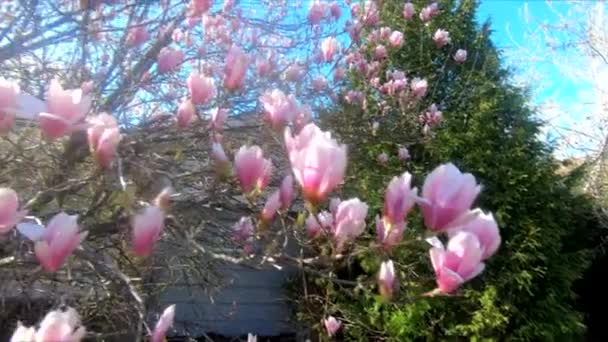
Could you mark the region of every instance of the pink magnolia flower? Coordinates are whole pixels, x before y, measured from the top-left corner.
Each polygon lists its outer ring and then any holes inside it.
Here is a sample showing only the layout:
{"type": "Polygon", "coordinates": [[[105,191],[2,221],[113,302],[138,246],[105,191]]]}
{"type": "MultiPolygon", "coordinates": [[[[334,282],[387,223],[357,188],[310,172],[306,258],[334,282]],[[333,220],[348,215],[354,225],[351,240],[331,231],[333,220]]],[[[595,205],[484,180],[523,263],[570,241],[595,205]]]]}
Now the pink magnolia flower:
{"type": "Polygon", "coordinates": [[[180,50],[173,49],[169,47],[165,47],[160,50],[158,57],[157,63],[158,73],[166,73],[175,70],[183,61],[184,55],[182,51],[180,50]]]}
{"type": "Polygon", "coordinates": [[[267,58],[263,57],[257,57],[255,62],[256,68],[256,73],[260,76],[265,76],[271,72],[272,66],[270,62],[267,58]]]}
{"type": "Polygon", "coordinates": [[[437,3],[432,3],[422,9],[419,15],[421,21],[425,23],[431,20],[439,11],[437,3]]]}
{"type": "Polygon", "coordinates": [[[349,90],[345,96],[345,101],[350,104],[362,103],[364,99],[364,95],[363,93],[359,91],[349,90]]]}
{"type": "Polygon", "coordinates": [[[398,150],[398,158],[402,161],[404,161],[410,158],[410,155],[408,149],[405,147],[400,147],[398,150]]]}
{"type": "Polygon", "coordinates": [[[336,82],[341,80],[344,78],[345,72],[344,74],[344,69],[340,67],[336,67],[333,73],[333,77],[336,82]]]}
{"type": "Polygon", "coordinates": [[[332,316],[327,317],[329,318],[324,319],[324,325],[326,329],[328,335],[331,337],[335,335],[341,327],[341,322],[332,316]]]}
{"type": "Polygon", "coordinates": [[[406,224],[404,220],[397,222],[391,222],[386,216],[382,218],[376,215],[376,232],[377,242],[381,245],[387,250],[391,249],[395,246],[399,244],[403,237],[403,234],[406,228],[406,224]]]}
{"type": "Polygon", "coordinates": [[[276,130],[280,130],[282,129],[293,120],[300,107],[297,101],[293,95],[288,96],[278,89],[274,89],[271,91],[267,91],[259,98],[264,108],[264,117],[266,121],[270,123],[271,127],[276,130]]]}
{"type": "Polygon", "coordinates": [[[311,4],[311,5],[308,12],[307,18],[310,24],[315,25],[319,23],[324,16],[327,9],[327,4],[323,1],[318,0],[314,0],[311,4]]]}
{"type": "Polygon", "coordinates": [[[212,148],[211,153],[214,163],[214,167],[217,174],[221,177],[229,177],[231,170],[231,163],[226,155],[224,150],[222,146],[219,142],[212,142],[212,148]]]}
{"type": "Polygon", "coordinates": [[[313,203],[318,203],[324,200],[331,191],[339,184],[343,181],[346,168],[347,158],[347,153],[346,146],[337,144],[337,141],[331,138],[331,133],[322,131],[313,123],[309,123],[293,138],[290,129],[286,129],[285,134],[285,142],[292,168],[295,178],[302,188],[304,197],[309,201],[313,203]]]}
{"type": "Polygon", "coordinates": [[[330,13],[333,18],[337,20],[338,19],[341,17],[341,10],[337,1],[333,1],[330,5],[330,13]]]}
{"type": "Polygon", "coordinates": [[[433,41],[435,42],[436,46],[440,48],[448,44],[451,40],[449,36],[449,32],[445,30],[441,29],[438,29],[435,33],[433,37],[433,41]]]}
{"type": "Polygon", "coordinates": [[[223,83],[225,88],[230,91],[235,91],[239,89],[243,86],[249,62],[249,57],[241,49],[234,45],[230,49],[225,59],[224,74],[224,79],[223,83]]]}
{"type": "Polygon", "coordinates": [[[238,241],[245,241],[252,237],[255,231],[251,218],[247,216],[248,217],[241,217],[239,221],[233,225],[233,229],[234,235],[234,239],[238,241]]]}
{"type": "Polygon", "coordinates": [[[386,58],[388,54],[386,49],[385,46],[381,45],[379,45],[375,47],[374,52],[374,58],[377,60],[385,59],[386,58]]]}
{"type": "Polygon", "coordinates": [[[79,227],[77,223],[77,215],[71,216],[61,211],[51,219],[45,228],[38,226],[33,234],[28,234],[29,238],[35,241],[34,250],[36,256],[44,270],[48,272],[55,272],[61,267],[69,255],[79,246],[86,236],[87,232],[79,233],[79,227]]]}
{"type": "Polygon", "coordinates": [[[342,202],[340,198],[336,197],[334,197],[330,199],[329,205],[329,209],[331,213],[335,216],[335,215],[340,204],[342,202]]]}
{"type": "Polygon", "coordinates": [[[228,109],[222,108],[217,108],[212,109],[211,112],[210,128],[215,131],[219,131],[223,130],[223,126],[225,121],[227,118],[229,113],[228,109]]]}
{"type": "Polygon", "coordinates": [[[195,108],[191,100],[187,99],[187,100],[182,101],[178,108],[177,115],[176,114],[177,123],[178,127],[183,129],[187,127],[191,124],[195,117],[195,108]]]}
{"type": "Polygon", "coordinates": [[[365,228],[365,219],[367,215],[368,205],[356,198],[344,201],[342,201],[338,207],[335,217],[335,226],[334,237],[337,246],[337,250],[341,251],[344,244],[355,239],[357,237],[362,234],[365,228]]]}
{"type": "Polygon", "coordinates": [[[210,9],[212,4],[212,0],[191,0],[190,7],[191,11],[194,16],[199,16],[206,12],[210,9]]]}
{"type": "Polygon", "coordinates": [[[197,105],[201,104],[205,104],[209,102],[216,94],[215,81],[212,77],[206,77],[202,75],[195,71],[193,71],[190,75],[187,80],[187,84],[191,97],[192,103],[197,105]]]}
{"type": "Polygon", "coordinates": [[[285,78],[286,80],[291,82],[299,80],[302,76],[303,76],[304,72],[303,68],[297,64],[291,64],[285,71],[285,78]]]}
{"type": "Polygon", "coordinates": [[[481,190],[481,186],[477,184],[475,177],[469,173],[463,174],[457,167],[450,163],[439,166],[435,169],[426,177],[422,190],[422,198],[418,198],[418,203],[421,208],[426,226],[430,229],[436,231],[446,230],[453,227],[453,224],[462,224],[464,217],[471,217],[469,211],[471,206],[481,190]]]}
{"type": "Polygon", "coordinates": [[[289,208],[294,198],[294,189],[293,178],[290,174],[283,179],[280,188],[280,195],[281,209],[285,210],[289,208]]]}
{"type": "Polygon", "coordinates": [[[49,89],[47,101],[47,112],[43,112],[39,114],[39,124],[45,136],[49,139],[56,139],[77,128],[76,124],[83,119],[89,109],[91,104],[91,100],[89,96],[83,94],[82,89],[64,90],[57,80],[55,79],[51,81],[49,89]]]}
{"type": "Polygon", "coordinates": [[[164,310],[156,325],[151,337],[151,342],[162,342],[166,341],[165,338],[167,332],[172,326],[174,321],[175,313],[175,305],[171,305],[164,310]]]}
{"type": "Polygon", "coordinates": [[[0,235],[4,234],[8,232],[26,215],[27,211],[19,211],[19,202],[17,193],[13,190],[9,188],[0,188],[0,235]]]}
{"type": "Polygon", "coordinates": [[[81,321],[77,312],[72,308],[68,308],[64,311],[57,310],[49,312],[41,322],[38,331],[33,327],[27,328],[21,325],[18,326],[11,339],[11,342],[79,342],[85,337],[86,331],[85,327],[81,325],[81,321]]]}
{"type": "Polygon", "coordinates": [[[335,230],[334,223],[334,217],[331,212],[325,211],[321,211],[316,217],[311,215],[307,218],[306,223],[308,235],[312,238],[316,237],[322,233],[325,234],[333,234],[335,230]]]}
{"type": "Polygon", "coordinates": [[[402,222],[414,205],[417,194],[417,189],[411,187],[411,181],[412,177],[407,171],[399,177],[394,177],[389,184],[385,193],[384,200],[384,216],[392,223],[402,222]]]}
{"type": "Polygon", "coordinates": [[[160,237],[160,235],[164,228],[164,214],[162,210],[155,206],[148,206],[142,210],[139,214],[135,215],[132,222],[133,232],[133,252],[137,255],[142,256],[146,256],[150,255],[156,242],[160,237]]]}
{"type": "Polygon", "coordinates": [[[467,51],[463,49],[458,49],[453,58],[455,62],[460,64],[465,62],[467,58],[467,51]]]}
{"type": "Polygon", "coordinates": [[[450,238],[446,250],[442,246],[430,248],[430,256],[439,290],[444,293],[449,293],[453,292],[462,284],[480,274],[484,269],[485,265],[482,261],[483,250],[477,237],[473,234],[468,232],[460,231],[450,238]]]}
{"type": "Polygon", "coordinates": [[[140,45],[144,43],[150,39],[149,34],[146,29],[145,25],[139,25],[129,28],[126,40],[126,44],[128,47],[132,47],[140,45]]]}
{"type": "Polygon", "coordinates": [[[15,116],[15,112],[17,105],[17,96],[20,92],[20,87],[16,84],[0,78],[0,134],[7,133],[13,127],[15,116]]]}
{"type": "Polygon", "coordinates": [[[402,32],[397,31],[393,31],[390,36],[389,38],[389,42],[393,48],[394,47],[397,48],[402,46],[404,37],[402,32]]]}
{"type": "Polygon", "coordinates": [[[337,51],[339,50],[339,46],[337,41],[335,37],[331,36],[330,36],[323,41],[321,45],[322,55],[324,61],[327,62],[333,61],[332,60],[337,51]]]}
{"type": "Polygon", "coordinates": [[[392,29],[389,27],[381,27],[379,31],[376,31],[379,33],[380,39],[385,40],[389,39],[390,36],[392,32],[392,29]]]}
{"type": "Polygon", "coordinates": [[[479,240],[482,251],[482,261],[493,255],[498,249],[501,243],[500,233],[496,222],[492,214],[480,213],[471,221],[456,229],[449,230],[447,234],[451,237],[455,236],[460,230],[474,234],[479,240]]]}
{"type": "Polygon", "coordinates": [[[442,113],[437,107],[436,104],[432,103],[425,115],[425,122],[430,126],[435,126],[439,125],[442,121],[443,118],[442,113]]]}
{"type": "Polygon", "coordinates": [[[375,2],[376,1],[370,0],[366,0],[363,7],[363,12],[361,13],[362,17],[363,23],[368,26],[376,26],[379,22],[380,18],[379,13],[379,11],[375,2]]]}
{"type": "Polygon", "coordinates": [[[389,259],[388,261],[382,262],[378,276],[378,285],[379,291],[382,297],[386,300],[390,300],[393,296],[395,290],[396,284],[396,276],[393,261],[389,259]]]}
{"type": "Polygon", "coordinates": [[[319,92],[321,91],[327,87],[327,81],[321,74],[313,79],[313,89],[314,87],[315,91],[319,92]]]}
{"type": "Polygon", "coordinates": [[[413,78],[411,81],[411,85],[410,85],[413,95],[417,98],[421,98],[425,96],[427,92],[428,84],[426,80],[427,79],[413,78]]]}
{"type": "Polygon", "coordinates": [[[377,159],[380,164],[385,165],[388,163],[388,155],[384,152],[383,152],[378,155],[377,159]]]}
{"type": "Polygon", "coordinates": [[[406,20],[410,20],[413,16],[415,14],[415,10],[414,5],[410,2],[406,2],[404,5],[403,12],[403,16],[406,20]]]}
{"type": "Polygon", "coordinates": [[[270,222],[274,217],[281,206],[281,200],[279,191],[275,191],[268,199],[264,206],[262,211],[261,216],[262,221],[266,222],[270,222]]]}
{"type": "Polygon", "coordinates": [[[89,119],[90,126],[87,131],[89,147],[93,155],[100,166],[104,168],[109,168],[111,165],[117,150],[121,137],[117,122],[114,117],[105,113],[99,115],[89,119]]]}
{"type": "Polygon", "coordinates": [[[254,190],[261,191],[266,187],[270,179],[272,168],[272,164],[270,160],[264,159],[262,149],[257,146],[242,146],[237,153],[235,157],[234,166],[242,189],[244,193],[249,193],[254,190]]]}

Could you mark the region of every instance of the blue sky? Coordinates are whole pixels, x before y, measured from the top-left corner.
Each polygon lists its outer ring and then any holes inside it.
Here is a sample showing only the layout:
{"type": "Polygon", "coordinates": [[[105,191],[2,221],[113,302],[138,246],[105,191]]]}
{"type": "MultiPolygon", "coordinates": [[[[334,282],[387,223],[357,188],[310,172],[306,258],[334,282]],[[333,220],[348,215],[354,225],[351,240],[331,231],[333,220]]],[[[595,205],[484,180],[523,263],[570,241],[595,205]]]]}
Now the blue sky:
{"type": "MultiPolygon", "coordinates": [[[[544,24],[555,25],[566,23],[571,26],[578,25],[586,19],[581,8],[588,8],[598,3],[589,0],[584,2],[560,1],[482,0],[477,16],[479,24],[487,19],[491,19],[493,32],[492,39],[497,47],[503,51],[504,64],[515,71],[514,81],[527,86],[532,92],[531,104],[538,107],[539,117],[552,123],[545,128],[543,138],[550,142],[559,142],[558,156],[566,157],[586,155],[595,143],[579,134],[575,138],[572,129],[579,126],[585,133],[592,131],[593,137],[600,137],[606,133],[593,126],[593,121],[588,118],[595,113],[598,96],[591,80],[597,76],[589,70],[590,59],[573,50],[566,52],[549,48],[547,44],[553,42],[568,42],[571,38],[556,30],[545,30],[544,24]]],[[[608,5],[604,4],[597,8],[608,14],[608,5]]]]}

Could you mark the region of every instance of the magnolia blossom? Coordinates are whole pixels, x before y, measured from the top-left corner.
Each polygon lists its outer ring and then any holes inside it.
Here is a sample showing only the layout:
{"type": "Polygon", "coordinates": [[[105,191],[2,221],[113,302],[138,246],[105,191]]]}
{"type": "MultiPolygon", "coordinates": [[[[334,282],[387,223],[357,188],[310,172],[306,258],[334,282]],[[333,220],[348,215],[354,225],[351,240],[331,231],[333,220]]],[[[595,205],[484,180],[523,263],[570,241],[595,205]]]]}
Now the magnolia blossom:
{"type": "Polygon", "coordinates": [[[374,58],[377,60],[385,59],[386,58],[388,54],[386,49],[384,45],[379,45],[375,47],[374,52],[374,58]]]}
{"type": "Polygon", "coordinates": [[[84,94],[81,88],[69,90],[64,90],[57,80],[55,79],[51,81],[48,93],[46,112],[39,113],[39,124],[42,131],[48,139],[55,139],[64,135],[77,128],[76,124],[82,120],[90,108],[91,100],[89,96],[84,94]]]}
{"type": "Polygon", "coordinates": [[[187,99],[187,100],[182,101],[178,108],[177,115],[176,114],[177,123],[178,127],[183,129],[187,127],[191,124],[195,117],[195,108],[191,100],[187,99]]]}
{"type": "Polygon", "coordinates": [[[318,236],[322,233],[333,233],[333,215],[329,212],[323,211],[316,216],[309,215],[305,222],[308,235],[310,238],[314,238],[318,236]]]}
{"type": "Polygon", "coordinates": [[[405,147],[400,147],[398,150],[398,158],[402,161],[404,161],[410,158],[410,155],[408,149],[405,147]]]}
{"type": "Polygon", "coordinates": [[[19,202],[17,193],[13,190],[9,188],[0,188],[0,235],[4,234],[8,232],[26,215],[27,211],[19,211],[19,202]]]}
{"type": "Polygon", "coordinates": [[[277,212],[281,208],[282,202],[281,204],[280,191],[275,191],[268,199],[264,206],[261,214],[261,218],[264,222],[268,222],[272,220],[277,212]]]}
{"type": "Polygon", "coordinates": [[[272,164],[270,160],[264,158],[262,150],[257,146],[242,146],[235,156],[234,166],[242,189],[244,193],[249,193],[254,190],[262,191],[267,185],[270,179],[272,168],[272,164]]]}
{"type": "Polygon", "coordinates": [[[212,0],[191,0],[190,7],[193,16],[199,16],[206,12],[211,8],[212,4],[212,0]]]}
{"type": "Polygon", "coordinates": [[[293,178],[290,174],[283,179],[280,188],[280,195],[281,209],[285,210],[289,208],[294,198],[294,191],[293,178]]]}
{"type": "Polygon", "coordinates": [[[310,123],[312,119],[312,115],[310,106],[308,105],[302,105],[304,106],[300,106],[298,111],[293,121],[293,126],[296,132],[298,132],[309,123],[310,123]]]}
{"type": "Polygon", "coordinates": [[[19,86],[16,84],[5,80],[0,78],[0,134],[7,133],[13,127],[15,116],[15,110],[17,106],[17,97],[20,92],[19,86]]]}
{"type": "Polygon", "coordinates": [[[332,139],[331,133],[322,131],[313,123],[309,123],[294,138],[289,128],[285,130],[285,143],[295,178],[302,188],[304,197],[309,201],[313,203],[318,203],[324,200],[329,192],[330,192],[339,184],[343,181],[347,163],[346,146],[338,144],[336,140],[332,139]]]}
{"type": "Polygon", "coordinates": [[[414,6],[411,2],[407,2],[404,4],[403,13],[403,17],[407,20],[413,19],[412,18],[415,13],[415,9],[414,6]]]}
{"type": "Polygon", "coordinates": [[[272,66],[268,59],[264,57],[257,57],[255,63],[256,69],[256,73],[260,76],[265,76],[271,72],[272,66]]]}
{"type": "Polygon", "coordinates": [[[364,94],[363,93],[359,91],[349,90],[345,96],[346,97],[344,97],[347,103],[352,104],[359,103],[363,102],[364,98],[364,94]]]}
{"type": "Polygon", "coordinates": [[[319,23],[324,16],[327,8],[327,4],[322,0],[314,0],[311,4],[311,5],[308,12],[307,18],[309,22],[313,25],[315,25],[319,23]]]}
{"type": "Polygon", "coordinates": [[[455,62],[460,64],[465,62],[467,58],[467,51],[463,49],[458,49],[453,58],[455,62]]]}
{"type": "Polygon", "coordinates": [[[381,295],[384,299],[389,300],[392,298],[396,285],[396,276],[393,261],[389,259],[388,261],[382,262],[378,276],[378,285],[379,291],[381,295]]]}
{"type": "Polygon", "coordinates": [[[291,64],[285,71],[285,79],[292,82],[298,80],[303,76],[304,72],[303,68],[297,64],[291,64]]]}
{"type": "Polygon", "coordinates": [[[474,234],[464,231],[460,231],[451,237],[446,250],[443,246],[434,247],[430,249],[430,256],[439,290],[444,293],[449,293],[453,292],[462,284],[480,274],[484,270],[485,265],[482,261],[483,250],[478,239],[474,234]]]}
{"type": "Polygon", "coordinates": [[[142,44],[149,40],[149,34],[147,31],[145,26],[140,24],[136,26],[129,28],[127,35],[126,41],[126,45],[130,47],[137,46],[142,44]]]}
{"type": "Polygon", "coordinates": [[[343,79],[345,74],[344,69],[340,67],[336,67],[334,70],[333,74],[333,78],[336,82],[341,80],[343,79]]]}
{"type": "Polygon", "coordinates": [[[468,211],[481,190],[481,186],[477,184],[475,177],[469,173],[463,174],[457,167],[450,163],[439,166],[430,173],[426,178],[422,190],[422,198],[418,198],[418,203],[422,210],[425,224],[429,229],[436,231],[446,230],[457,225],[461,225],[469,219],[475,217],[468,211]]]}
{"type": "Polygon", "coordinates": [[[395,222],[391,222],[386,216],[382,218],[376,215],[376,233],[377,241],[384,249],[389,250],[400,243],[403,237],[403,234],[406,228],[406,221],[395,222]]]}
{"type": "Polygon", "coordinates": [[[117,122],[114,117],[105,113],[99,115],[90,119],[89,122],[91,125],[87,131],[87,136],[90,150],[98,163],[101,167],[106,168],[110,167],[116,153],[121,137],[117,122]]]}
{"type": "Polygon", "coordinates": [[[385,165],[387,164],[389,159],[388,155],[384,152],[383,152],[378,155],[377,159],[379,163],[385,165]]]}
{"type": "Polygon", "coordinates": [[[184,55],[183,51],[170,48],[171,47],[165,47],[160,50],[158,57],[157,66],[159,73],[166,73],[175,70],[183,61],[184,55]]]}
{"type": "Polygon", "coordinates": [[[411,90],[415,98],[421,98],[425,96],[427,92],[428,84],[426,79],[414,78],[413,77],[410,84],[411,90]]]}
{"type": "Polygon", "coordinates": [[[438,125],[442,122],[443,116],[441,111],[437,108],[436,104],[432,103],[425,115],[425,122],[430,126],[434,126],[438,125]]]}
{"type": "Polygon", "coordinates": [[[389,39],[390,36],[392,32],[392,29],[389,27],[381,27],[379,31],[375,30],[377,31],[380,37],[380,39],[385,40],[389,39]]]}
{"type": "Polygon", "coordinates": [[[164,228],[164,214],[162,210],[155,206],[148,206],[142,210],[139,214],[135,215],[132,222],[133,232],[132,230],[133,240],[133,252],[137,255],[142,256],[146,256],[150,255],[156,242],[160,237],[160,235],[164,228]]]}
{"type": "Polygon", "coordinates": [[[431,20],[439,11],[437,3],[432,3],[422,9],[419,15],[421,21],[426,23],[427,22],[431,20]]]}
{"type": "Polygon", "coordinates": [[[166,341],[165,338],[167,332],[172,326],[174,321],[175,313],[175,305],[171,305],[164,310],[155,327],[151,337],[151,342],[162,342],[166,341]]]}
{"type": "Polygon", "coordinates": [[[340,204],[342,202],[340,198],[336,197],[332,198],[331,197],[329,204],[329,209],[331,213],[335,216],[335,215],[340,204]]]}
{"type": "Polygon", "coordinates": [[[36,256],[44,270],[48,272],[55,272],[61,267],[69,255],[79,246],[86,236],[87,232],[79,233],[79,227],[77,221],[77,215],[70,216],[63,212],[60,212],[51,219],[45,228],[35,225],[22,225],[18,226],[19,231],[35,242],[34,249],[36,256]]]}
{"type": "Polygon", "coordinates": [[[228,109],[220,108],[215,107],[217,108],[212,109],[211,112],[211,118],[209,126],[212,130],[219,131],[223,130],[223,125],[229,114],[228,109]]]}
{"type": "Polygon", "coordinates": [[[77,312],[72,308],[67,308],[67,310],[63,310],[50,311],[40,323],[37,330],[33,327],[28,328],[20,324],[11,338],[11,342],[79,342],[85,337],[86,331],[85,327],[81,325],[81,321],[77,312]]]}
{"type": "Polygon", "coordinates": [[[433,41],[435,42],[436,46],[440,48],[448,44],[451,40],[449,36],[449,32],[445,30],[441,29],[438,29],[435,33],[433,37],[433,41]]]}
{"type": "Polygon", "coordinates": [[[231,163],[226,155],[221,143],[217,142],[212,143],[211,155],[213,159],[216,173],[221,177],[228,177],[231,172],[231,163]]]}
{"type": "Polygon", "coordinates": [[[333,18],[337,20],[338,19],[340,18],[341,14],[341,10],[337,1],[335,1],[330,4],[330,13],[333,18]]]}
{"type": "Polygon", "coordinates": [[[407,171],[399,177],[394,177],[389,184],[385,193],[384,200],[384,214],[390,222],[395,223],[402,222],[411,209],[413,208],[417,194],[417,188],[411,188],[411,182],[412,176],[407,171]]]}
{"type": "Polygon", "coordinates": [[[252,237],[254,233],[255,229],[253,225],[252,221],[250,217],[241,217],[239,221],[233,225],[233,229],[234,235],[234,239],[238,241],[245,241],[252,237]]]}
{"type": "Polygon", "coordinates": [[[327,87],[327,81],[323,76],[319,75],[313,79],[313,87],[317,92],[321,91],[327,87]]]}
{"type": "Polygon", "coordinates": [[[393,31],[390,36],[389,39],[389,43],[390,43],[392,47],[396,47],[397,48],[402,46],[403,42],[403,33],[398,31],[393,31]]]}
{"type": "Polygon", "coordinates": [[[361,13],[362,17],[363,23],[368,26],[375,26],[379,23],[380,17],[379,11],[377,7],[376,2],[372,0],[366,0],[363,7],[363,12],[361,13]]]}
{"type": "Polygon", "coordinates": [[[352,199],[341,202],[336,212],[334,224],[335,224],[334,238],[336,241],[338,251],[340,251],[345,243],[353,240],[357,237],[362,234],[365,228],[365,219],[367,215],[368,205],[357,198],[352,199]]]}
{"type": "Polygon", "coordinates": [[[233,45],[226,56],[224,70],[224,79],[223,84],[226,89],[230,91],[235,91],[239,89],[243,86],[249,62],[249,57],[237,46],[233,45]]]}
{"type": "Polygon", "coordinates": [[[482,261],[493,255],[498,249],[501,243],[501,239],[498,226],[492,214],[482,213],[478,215],[471,221],[456,229],[449,230],[447,234],[451,237],[456,235],[460,230],[474,234],[479,240],[482,251],[482,261]]]}
{"type": "Polygon", "coordinates": [[[260,98],[260,102],[263,104],[265,120],[270,123],[273,129],[278,130],[282,129],[293,120],[296,114],[299,110],[299,104],[293,95],[288,96],[278,89],[274,89],[271,91],[266,91],[260,98]]]}
{"type": "Polygon", "coordinates": [[[331,37],[326,38],[322,43],[321,47],[323,60],[326,62],[330,62],[333,58],[336,53],[339,49],[339,46],[337,41],[335,37],[331,36],[331,37]]]}
{"type": "Polygon", "coordinates": [[[202,75],[195,71],[193,71],[190,75],[187,80],[187,85],[190,93],[191,99],[193,104],[205,104],[209,102],[216,94],[215,81],[212,77],[206,77],[202,75]]]}
{"type": "Polygon", "coordinates": [[[327,333],[330,337],[334,336],[338,331],[340,328],[342,323],[338,320],[332,316],[328,316],[323,322],[326,329],[327,333]]]}

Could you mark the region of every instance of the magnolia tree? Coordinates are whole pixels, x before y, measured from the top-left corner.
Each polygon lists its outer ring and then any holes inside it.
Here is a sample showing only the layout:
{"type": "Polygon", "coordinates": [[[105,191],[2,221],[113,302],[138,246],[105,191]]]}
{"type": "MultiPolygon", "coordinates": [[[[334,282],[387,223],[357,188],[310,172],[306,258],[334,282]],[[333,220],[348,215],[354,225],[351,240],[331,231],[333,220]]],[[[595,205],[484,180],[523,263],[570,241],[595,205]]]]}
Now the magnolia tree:
{"type": "MultiPolygon", "coordinates": [[[[436,104],[415,113],[430,86],[425,75],[408,76],[407,70],[392,70],[381,76],[388,63],[387,51],[403,47],[404,33],[380,26],[378,1],[301,3],[255,1],[155,1],[5,2],[0,43],[1,69],[5,78],[0,84],[1,161],[0,194],[1,272],[12,277],[2,285],[28,294],[42,291],[49,305],[70,304],[78,307],[52,311],[36,326],[14,325],[24,317],[4,317],[15,330],[12,341],[56,341],[109,336],[121,331],[162,341],[180,307],[167,307],[155,327],[147,324],[158,293],[175,279],[174,268],[179,268],[179,278],[203,279],[205,287],[213,284],[214,245],[230,243],[243,248],[234,260],[290,263],[309,275],[340,283],[350,283],[334,276],[333,269],[347,265],[356,253],[381,251],[388,257],[379,267],[376,289],[388,301],[398,296],[399,266],[390,260],[391,252],[410,243],[402,238],[409,213],[418,205],[424,218],[437,287],[420,296],[450,294],[483,271],[485,262],[501,244],[495,218],[472,206],[481,189],[474,176],[448,163],[439,166],[425,178],[419,194],[408,172],[396,176],[386,187],[384,210],[378,214],[370,212],[364,196],[342,200],[331,196],[345,181],[349,148],[314,123],[315,114],[339,100],[367,110],[367,98],[385,99],[387,111],[392,103],[408,112],[419,126],[413,139],[428,139],[443,117],[436,104]],[[210,198],[239,198],[246,214],[230,228],[199,218],[210,198]],[[240,148],[229,149],[231,136],[243,128],[231,129],[231,117],[251,117],[254,129],[266,132],[266,139],[253,135],[240,148]],[[341,81],[349,74],[366,78],[366,92],[349,90],[341,81]],[[290,254],[277,239],[294,238],[300,245],[300,255],[290,254]],[[190,161],[211,160],[193,171],[190,161]],[[284,170],[278,167],[283,154],[289,166],[284,170]],[[279,179],[276,191],[271,191],[273,178],[279,179]],[[217,177],[205,177],[211,169],[217,177]],[[376,243],[366,243],[374,234],[376,243]]],[[[419,9],[405,2],[402,19],[428,23],[441,9],[434,3],[419,9]]],[[[329,309],[320,314],[329,337],[345,326],[329,309]]],[[[439,29],[428,37],[440,49],[450,45],[449,32],[439,29]]],[[[461,48],[448,57],[456,63],[466,62],[467,52],[461,48]]],[[[406,146],[394,152],[402,160],[409,158],[406,146]]],[[[377,161],[384,164],[389,156],[382,152],[377,161]]]]}

